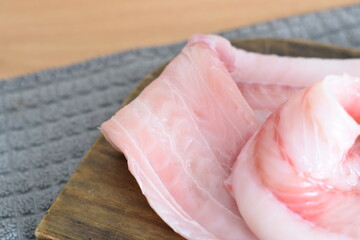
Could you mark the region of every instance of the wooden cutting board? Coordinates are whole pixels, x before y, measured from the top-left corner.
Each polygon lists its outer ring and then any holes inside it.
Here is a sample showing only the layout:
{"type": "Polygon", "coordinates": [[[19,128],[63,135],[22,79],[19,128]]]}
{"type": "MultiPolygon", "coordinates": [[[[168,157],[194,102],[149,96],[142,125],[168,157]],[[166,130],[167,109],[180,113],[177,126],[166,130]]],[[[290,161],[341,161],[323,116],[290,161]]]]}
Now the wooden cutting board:
{"type": "MultiPolygon", "coordinates": [[[[152,239],[156,240],[163,239],[175,240],[184,238],[177,234],[162,221],[150,207],[141,192],[135,180],[128,170],[126,159],[118,152],[100,135],[88,153],[77,168],[63,189],[38,226],[35,232],[36,238],[40,240],[51,239],[132,239],[152,239]]],[[[258,39],[238,40],[232,42],[234,46],[252,51],[270,54],[310,57],[337,58],[360,58],[360,51],[295,40],[258,39]]],[[[161,66],[145,77],[126,99],[122,105],[127,104],[137,96],[141,90],[160,74],[164,66],[161,66]]]]}

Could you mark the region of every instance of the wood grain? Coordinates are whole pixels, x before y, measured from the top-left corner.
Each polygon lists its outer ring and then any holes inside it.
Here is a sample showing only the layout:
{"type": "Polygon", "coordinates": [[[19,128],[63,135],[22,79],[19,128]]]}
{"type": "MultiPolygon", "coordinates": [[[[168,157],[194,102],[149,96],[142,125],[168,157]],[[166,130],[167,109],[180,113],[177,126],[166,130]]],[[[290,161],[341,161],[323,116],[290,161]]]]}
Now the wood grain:
{"type": "Polygon", "coordinates": [[[105,1],[91,0],[34,0],[30,1],[10,0],[0,0],[0,79],[27,73],[47,68],[65,65],[93,57],[135,47],[162,44],[185,39],[195,32],[208,33],[246,25],[282,17],[335,7],[357,2],[356,0],[299,0],[225,0],[221,1],[215,0],[154,0],[150,1],[132,0],[109,0],[105,1]]]}
{"type": "MultiPolygon", "coordinates": [[[[35,233],[37,240],[78,239],[127,239],[132,240],[167,239],[171,240],[182,239],[179,235],[172,231],[156,214],[150,207],[142,194],[136,182],[128,170],[126,160],[123,155],[110,146],[103,136],[99,136],[92,148],[78,167],[37,228],[35,233]]],[[[360,58],[360,51],[351,50],[330,46],[300,41],[291,41],[264,39],[259,40],[234,40],[233,45],[252,51],[282,55],[310,57],[341,58],[360,58]]],[[[132,92],[122,105],[127,104],[133,99],[155,78],[160,74],[164,66],[161,66],[145,78],[132,92]]]]}

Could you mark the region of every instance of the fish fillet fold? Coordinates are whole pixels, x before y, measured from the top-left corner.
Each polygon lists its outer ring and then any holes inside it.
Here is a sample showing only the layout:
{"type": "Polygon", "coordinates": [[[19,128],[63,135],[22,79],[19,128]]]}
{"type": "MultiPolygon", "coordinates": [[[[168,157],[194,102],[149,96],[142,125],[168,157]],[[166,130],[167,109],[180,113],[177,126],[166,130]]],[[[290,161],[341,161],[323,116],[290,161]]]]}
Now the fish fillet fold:
{"type": "Polygon", "coordinates": [[[360,79],[346,75],[341,76],[328,76],[322,81],[293,95],[290,99],[268,118],[258,131],[254,134],[241,151],[231,176],[232,189],[242,216],[250,228],[259,239],[273,240],[286,239],[328,240],[337,239],[360,239],[360,187],[359,183],[360,169],[360,141],[358,137],[360,133],[360,79]]]}
{"type": "Polygon", "coordinates": [[[230,42],[220,36],[195,34],[188,42],[205,41],[220,53],[221,60],[225,63],[230,74],[236,83],[246,101],[254,111],[260,124],[294,93],[319,81],[330,74],[343,74],[345,73],[356,76],[360,76],[360,59],[333,59],[294,57],[272,55],[255,53],[236,48],[231,46],[230,42]]]}
{"type": "MultiPolygon", "coordinates": [[[[230,170],[242,147],[255,130],[257,124],[253,110],[249,106],[238,89],[228,70],[232,61],[227,59],[227,52],[223,52],[205,38],[195,36],[175,59],[170,63],[159,77],[155,80],[133,101],[124,107],[109,120],[101,125],[101,130],[108,141],[125,154],[130,169],[151,206],[166,223],[185,238],[194,239],[253,240],[256,239],[244,223],[238,211],[235,201],[224,187],[224,180],[230,175],[230,170]]],[[[224,40],[222,44],[230,44],[224,40]]]]}

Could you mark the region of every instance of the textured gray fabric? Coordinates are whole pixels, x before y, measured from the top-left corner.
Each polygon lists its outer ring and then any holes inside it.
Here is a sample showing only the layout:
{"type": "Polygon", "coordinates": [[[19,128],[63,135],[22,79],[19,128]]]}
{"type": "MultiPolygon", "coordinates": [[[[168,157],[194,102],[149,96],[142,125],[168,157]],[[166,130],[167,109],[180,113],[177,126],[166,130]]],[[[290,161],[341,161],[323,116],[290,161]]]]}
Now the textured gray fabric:
{"type": "MultiPolygon", "coordinates": [[[[184,43],[177,43],[171,45],[133,50],[92,60],[63,68],[45,71],[0,82],[0,239],[34,239],[33,233],[37,224],[99,133],[97,126],[112,115],[129,92],[149,71],[176,55],[184,43]]],[[[274,37],[306,39],[356,48],[360,48],[360,5],[353,6],[268,22],[221,33],[225,37],[232,39],[237,38],[274,37]]]]}

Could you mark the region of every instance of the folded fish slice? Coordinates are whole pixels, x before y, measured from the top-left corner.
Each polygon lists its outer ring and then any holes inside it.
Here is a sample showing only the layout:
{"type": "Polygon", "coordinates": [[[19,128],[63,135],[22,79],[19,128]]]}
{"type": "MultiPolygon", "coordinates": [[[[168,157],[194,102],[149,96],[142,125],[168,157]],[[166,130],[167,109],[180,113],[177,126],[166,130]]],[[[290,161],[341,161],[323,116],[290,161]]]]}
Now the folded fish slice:
{"type": "Polygon", "coordinates": [[[330,76],[318,83],[293,95],[288,101],[269,117],[257,133],[250,139],[241,152],[232,174],[232,189],[241,213],[248,225],[260,239],[312,239],[316,240],[327,239],[360,239],[360,186],[359,182],[360,170],[359,156],[360,112],[359,104],[360,98],[360,79],[346,75],[342,76],[330,76]]]}
{"type": "Polygon", "coordinates": [[[223,37],[212,35],[196,35],[190,40],[195,42],[200,40],[208,43],[221,54],[221,59],[227,67],[231,75],[250,107],[254,110],[258,120],[261,123],[294,93],[317,82],[330,74],[342,74],[347,73],[356,76],[360,76],[360,59],[329,59],[311,58],[282,56],[254,53],[232,47],[223,37]]]}
{"type": "MultiPolygon", "coordinates": [[[[224,63],[222,59],[228,59],[227,55],[216,49],[220,42],[215,43],[209,38],[203,38],[199,35],[193,37],[179,55],[168,65],[159,78],[152,83],[132,102],[124,107],[109,120],[101,125],[101,131],[110,142],[124,153],[129,163],[129,168],[154,210],[177,232],[189,239],[236,239],[251,240],[256,239],[246,226],[239,214],[235,202],[226,190],[223,183],[230,173],[230,169],[240,150],[257,126],[254,113],[245,101],[229,73],[228,67],[231,62],[224,63]]],[[[228,41],[222,40],[220,44],[228,45],[228,41]]]]}

